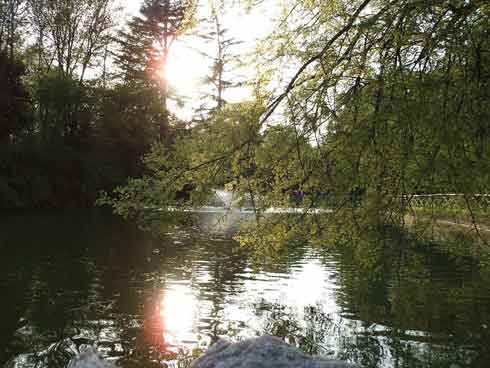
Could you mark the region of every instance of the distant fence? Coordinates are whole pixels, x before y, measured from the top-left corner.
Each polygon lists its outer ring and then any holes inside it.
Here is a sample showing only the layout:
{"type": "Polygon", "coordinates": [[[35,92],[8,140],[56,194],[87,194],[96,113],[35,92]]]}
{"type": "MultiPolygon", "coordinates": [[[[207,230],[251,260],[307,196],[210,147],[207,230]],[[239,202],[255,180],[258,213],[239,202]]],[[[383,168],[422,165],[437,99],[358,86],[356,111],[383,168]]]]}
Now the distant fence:
{"type": "Polygon", "coordinates": [[[472,208],[485,210],[486,209],[490,209],[490,194],[470,194],[448,193],[438,193],[434,194],[408,195],[403,197],[409,202],[412,207],[421,208],[432,208],[449,209],[447,210],[466,208],[469,204],[472,208]]]}

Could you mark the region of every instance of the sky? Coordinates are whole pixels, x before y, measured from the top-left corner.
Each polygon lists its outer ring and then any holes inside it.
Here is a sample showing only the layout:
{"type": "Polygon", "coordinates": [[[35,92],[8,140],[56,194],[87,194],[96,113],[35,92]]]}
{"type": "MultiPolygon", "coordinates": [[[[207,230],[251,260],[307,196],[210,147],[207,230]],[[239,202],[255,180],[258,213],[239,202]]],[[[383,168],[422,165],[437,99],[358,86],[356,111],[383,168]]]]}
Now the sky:
{"type": "MultiPolygon", "coordinates": [[[[201,82],[208,72],[212,62],[195,50],[203,50],[210,54],[213,50],[202,41],[198,40],[194,37],[184,36],[172,46],[167,73],[167,77],[170,84],[179,95],[186,96],[187,100],[184,106],[180,107],[175,106],[177,115],[183,119],[189,119],[193,113],[193,109],[199,107],[201,94],[204,90],[201,82]]],[[[223,18],[224,27],[229,30],[229,35],[242,43],[231,50],[243,58],[254,51],[257,41],[263,38],[272,31],[274,24],[273,19],[278,15],[280,0],[267,0],[267,6],[263,5],[254,8],[249,12],[238,6],[228,9],[223,18]]],[[[248,88],[236,88],[225,91],[225,99],[229,102],[239,102],[247,100],[252,96],[248,88]]],[[[138,13],[142,0],[120,0],[123,7],[123,12],[126,18],[138,13]]],[[[201,0],[198,9],[198,19],[210,13],[206,0],[201,0]]],[[[253,78],[253,70],[242,69],[235,72],[246,78],[253,78]]]]}

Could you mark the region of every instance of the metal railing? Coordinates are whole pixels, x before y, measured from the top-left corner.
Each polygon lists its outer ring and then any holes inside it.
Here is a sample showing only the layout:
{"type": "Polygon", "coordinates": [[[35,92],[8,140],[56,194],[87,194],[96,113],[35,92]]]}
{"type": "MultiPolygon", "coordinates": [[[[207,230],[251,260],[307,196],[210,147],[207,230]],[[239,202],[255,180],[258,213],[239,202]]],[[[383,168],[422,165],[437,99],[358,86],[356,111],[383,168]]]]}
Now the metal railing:
{"type": "Polygon", "coordinates": [[[412,207],[419,208],[436,208],[450,210],[454,209],[454,210],[470,207],[474,209],[482,209],[480,210],[490,209],[490,194],[471,194],[449,193],[435,193],[433,194],[409,195],[404,196],[407,202],[409,202],[412,207]]]}

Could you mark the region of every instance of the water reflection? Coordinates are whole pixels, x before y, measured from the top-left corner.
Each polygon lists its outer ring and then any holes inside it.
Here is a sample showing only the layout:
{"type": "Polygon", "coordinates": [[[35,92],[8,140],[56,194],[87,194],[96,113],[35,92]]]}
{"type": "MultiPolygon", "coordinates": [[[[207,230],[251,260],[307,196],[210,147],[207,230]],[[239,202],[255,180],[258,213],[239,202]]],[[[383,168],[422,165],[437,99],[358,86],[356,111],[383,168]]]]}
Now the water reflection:
{"type": "Polygon", "coordinates": [[[196,327],[195,320],[196,320],[198,300],[193,296],[190,288],[183,286],[178,286],[167,290],[162,298],[158,307],[160,310],[160,318],[165,330],[163,336],[169,347],[173,348],[177,350],[185,346],[189,347],[198,342],[196,338],[190,331],[194,331],[196,327]]]}
{"type": "Polygon", "coordinates": [[[124,367],[137,367],[182,359],[199,353],[220,337],[239,339],[267,333],[276,335],[310,353],[345,359],[369,367],[486,367],[490,365],[490,275],[468,259],[455,259],[425,247],[385,250],[381,272],[374,273],[360,264],[351,252],[315,249],[295,244],[281,251],[271,264],[257,258],[230,239],[226,232],[208,233],[189,217],[185,223],[169,219],[149,225],[159,236],[139,231],[136,227],[100,213],[42,213],[15,213],[2,218],[0,233],[2,256],[0,263],[0,327],[0,364],[22,367],[63,367],[76,352],[88,345],[95,345],[103,354],[124,367]]]}

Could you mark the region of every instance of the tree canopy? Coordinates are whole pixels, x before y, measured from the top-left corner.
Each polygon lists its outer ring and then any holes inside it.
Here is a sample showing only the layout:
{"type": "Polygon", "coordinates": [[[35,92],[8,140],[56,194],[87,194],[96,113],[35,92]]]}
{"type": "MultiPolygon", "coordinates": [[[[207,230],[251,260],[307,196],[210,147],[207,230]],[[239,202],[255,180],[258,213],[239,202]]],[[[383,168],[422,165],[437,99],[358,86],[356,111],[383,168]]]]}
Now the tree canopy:
{"type": "MultiPolygon", "coordinates": [[[[256,84],[255,102],[230,106],[204,124],[196,126],[163,156],[153,153],[146,161],[152,173],[119,190],[122,200],[114,202],[118,212],[124,214],[147,205],[174,205],[178,193],[191,185],[198,201],[185,203],[192,206],[203,202],[202,194],[218,186],[228,187],[241,199],[252,197],[258,214],[270,207],[331,208],[345,222],[360,230],[402,224],[411,207],[411,195],[426,193],[460,193],[468,196],[489,191],[489,114],[488,93],[489,7],[485,2],[431,1],[358,1],[286,1],[282,18],[273,34],[260,45],[262,69],[278,70],[269,77],[270,85],[256,84]],[[280,73],[281,66],[297,65],[289,78],[280,73]],[[155,164],[156,157],[165,157],[165,165],[155,164]]],[[[316,233],[328,232],[336,220],[322,217],[305,226],[316,233]]],[[[290,224],[284,227],[288,231],[296,227],[290,224]]]]}
{"type": "MultiPolygon", "coordinates": [[[[489,6],[485,1],[446,0],[425,2],[380,0],[284,1],[273,33],[258,43],[247,68],[257,71],[243,83],[229,73],[237,59],[232,48],[241,42],[229,33],[223,17],[229,5],[223,2],[207,2],[209,31],[203,33],[198,18],[199,1],[144,0],[140,12],[121,28],[115,27],[114,4],[111,0],[61,2],[9,0],[1,3],[0,40],[3,58],[2,77],[14,99],[5,112],[0,133],[9,143],[9,152],[22,152],[24,159],[13,158],[7,172],[30,166],[53,147],[62,148],[57,155],[72,160],[66,165],[83,171],[98,185],[82,185],[95,198],[99,189],[108,191],[100,202],[112,204],[117,213],[130,217],[150,207],[203,205],[218,187],[231,191],[240,203],[251,203],[257,215],[257,228],[279,234],[281,239],[303,233],[320,239],[334,231],[352,235],[404,224],[412,209],[414,195],[454,193],[461,195],[474,223],[479,214],[469,208],[473,199],[490,191],[489,6]],[[166,76],[171,47],[185,35],[199,35],[217,47],[211,54],[211,73],[203,79],[215,106],[199,116],[180,122],[168,102],[171,93],[166,76]],[[226,89],[237,84],[249,86],[249,101],[226,103],[226,89]],[[270,207],[297,208],[313,216],[262,216],[270,207]],[[24,40],[20,32],[28,26],[33,36],[24,40]],[[330,210],[334,214],[315,213],[315,209],[330,210]],[[102,174],[110,167],[115,173],[102,174]]],[[[2,187],[8,192],[27,192],[8,176],[2,187]]],[[[245,1],[235,4],[253,9],[265,3],[245,1]]],[[[68,169],[61,177],[74,176],[68,169]]]]}

